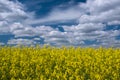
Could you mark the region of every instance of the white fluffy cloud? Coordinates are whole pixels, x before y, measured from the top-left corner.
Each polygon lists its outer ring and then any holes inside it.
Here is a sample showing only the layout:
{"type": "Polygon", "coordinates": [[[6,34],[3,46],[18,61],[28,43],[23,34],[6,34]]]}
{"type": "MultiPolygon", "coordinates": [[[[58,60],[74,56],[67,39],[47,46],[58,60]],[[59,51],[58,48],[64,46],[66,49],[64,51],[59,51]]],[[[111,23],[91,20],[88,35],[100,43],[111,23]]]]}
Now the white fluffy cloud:
{"type": "Polygon", "coordinates": [[[0,46],[5,44],[1,42],[0,41],[0,46]]]}
{"type": "Polygon", "coordinates": [[[0,34],[5,33],[10,33],[10,29],[13,28],[12,25],[17,22],[18,23],[22,25],[25,24],[24,21],[26,19],[31,18],[32,14],[30,12],[28,15],[28,13],[24,11],[24,7],[21,3],[17,2],[16,3],[12,1],[6,0],[0,0],[0,34]]]}
{"type": "Polygon", "coordinates": [[[24,39],[20,38],[21,39],[12,39],[7,42],[7,44],[12,45],[32,45],[36,44],[36,42],[32,40],[28,39],[24,39]]]}
{"type": "Polygon", "coordinates": [[[82,7],[86,7],[87,12],[91,14],[89,15],[85,14],[81,16],[80,20],[79,18],[80,23],[86,23],[90,22],[95,23],[100,23],[98,22],[103,23],[109,24],[109,22],[112,26],[112,23],[117,25],[118,23],[119,25],[120,19],[120,4],[119,6],[120,2],[119,0],[87,0],[87,4],[86,2],[82,7]]]}
{"type": "MultiPolygon", "coordinates": [[[[16,3],[12,1],[6,0],[0,0],[0,35],[5,34],[12,34],[16,36],[12,39],[8,40],[7,44],[14,45],[20,44],[21,45],[33,45],[39,43],[37,44],[41,43],[36,41],[41,41],[41,38],[43,38],[43,42],[46,44],[48,44],[56,46],[60,46],[64,45],[69,46],[69,45],[80,46],[91,46],[95,47],[102,46],[110,47],[111,46],[120,47],[120,41],[116,39],[117,38],[115,37],[120,35],[120,30],[105,30],[105,28],[110,26],[111,25],[120,25],[120,1],[118,0],[87,0],[87,2],[85,3],[80,3],[80,4],[73,7],[71,7],[65,10],[60,10],[59,8],[55,8],[49,15],[44,18],[40,19],[36,19],[33,13],[27,12],[24,11],[24,5],[18,2],[16,3]],[[61,26],[64,30],[64,32],[62,32],[57,29],[55,29],[50,26],[44,26],[46,25],[40,26],[36,26],[34,27],[30,25],[33,24],[44,23],[48,24],[45,22],[54,22],[54,21],[58,22],[62,22],[71,20],[75,20],[75,19],[79,21],[79,23],[78,25],[74,25],[68,26],[67,25],[61,26]],[[30,39],[25,38],[28,37],[34,37],[30,39]],[[89,45],[87,45],[85,41],[89,41],[88,42],[89,45]]],[[[3,43],[1,41],[0,45],[5,43],[3,43]]]]}
{"type": "Polygon", "coordinates": [[[8,25],[7,21],[0,21],[0,34],[7,33],[8,33],[10,28],[8,27],[9,23],[8,25]]]}
{"type": "Polygon", "coordinates": [[[88,7],[90,12],[95,12],[91,14],[98,14],[102,12],[104,12],[118,8],[119,8],[120,4],[119,6],[120,2],[119,0],[87,0],[87,4],[86,2],[85,6],[88,7]]]}
{"type": "Polygon", "coordinates": [[[17,3],[11,1],[5,0],[0,0],[0,18],[1,16],[0,20],[5,20],[10,23],[11,22],[19,21],[19,22],[28,17],[27,13],[25,11],[24,13],[23,6],[23,5],[19,3],[15,2],[17,3]]]}
{"type": "Polygon", "coordinates": [[[46,24],[50,23],[48,24],[52,23],[50,24],[59,23],[63,23],[71,20],[75,20],[79,19],[79,18],[84,12],[78,5],[77,6],[73,6],[65,10],[62,10],[58,8],[53,9],[50,13],[48,13],[50,14],[45,17],[37,20],[28,20],[25,22],[31,22],[29,23],[27,24],[37,24],[48,23],[46,24]]]}

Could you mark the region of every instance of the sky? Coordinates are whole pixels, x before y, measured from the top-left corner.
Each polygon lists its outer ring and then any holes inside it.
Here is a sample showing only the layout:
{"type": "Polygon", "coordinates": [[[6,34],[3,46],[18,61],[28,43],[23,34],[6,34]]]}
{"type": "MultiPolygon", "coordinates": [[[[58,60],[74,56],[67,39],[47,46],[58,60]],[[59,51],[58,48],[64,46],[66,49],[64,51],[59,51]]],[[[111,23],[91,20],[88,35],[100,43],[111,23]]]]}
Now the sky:
{"type": "Polygon", "coordinates": [[[53,46],[59,46],[57,47],[64,46],[71,46],[92,47],[97,47],[101,46],[106,47],[120,47],[120,0],[0,0],[0,45],[10,45],[14,46],[19,45],[23,45],[27,46],[34,45],[41,45],[41,46],[45,44],[53,46]]]}

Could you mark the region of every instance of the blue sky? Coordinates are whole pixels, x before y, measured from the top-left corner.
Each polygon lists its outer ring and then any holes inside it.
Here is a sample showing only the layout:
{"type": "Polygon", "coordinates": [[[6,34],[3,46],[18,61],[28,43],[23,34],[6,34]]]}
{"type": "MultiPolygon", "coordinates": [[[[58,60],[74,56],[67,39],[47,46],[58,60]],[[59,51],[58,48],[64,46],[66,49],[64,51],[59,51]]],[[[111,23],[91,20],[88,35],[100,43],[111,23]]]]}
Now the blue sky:
{"type": "Polygon", "coordinates": [[[0,0],[0,45],[37,45],[35,44],[43,45],[45,44],[55,46],[72,46],[93,47],[97,47],[101,46],[108,47],[114,46],[115,47],[120,47],[120,0],[0,0]]]}

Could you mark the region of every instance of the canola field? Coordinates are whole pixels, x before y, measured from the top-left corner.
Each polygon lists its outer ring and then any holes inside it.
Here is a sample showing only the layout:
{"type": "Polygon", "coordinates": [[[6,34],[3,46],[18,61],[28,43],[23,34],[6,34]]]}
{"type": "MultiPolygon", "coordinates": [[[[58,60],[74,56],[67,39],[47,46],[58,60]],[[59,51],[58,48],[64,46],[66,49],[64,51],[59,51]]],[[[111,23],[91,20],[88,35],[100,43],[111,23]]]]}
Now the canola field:
{"type": "Polygon", "coordinates": [[[0,47],[0,80],[120,80],[120,48],[101,48],[103,47],[97,48],[84,48],[76,47],[78,48],[72,47],[68,47],[70,48],[65,47],[59,48],[51,47],[47,47],[43,46],[45,47],[0,47]]]}

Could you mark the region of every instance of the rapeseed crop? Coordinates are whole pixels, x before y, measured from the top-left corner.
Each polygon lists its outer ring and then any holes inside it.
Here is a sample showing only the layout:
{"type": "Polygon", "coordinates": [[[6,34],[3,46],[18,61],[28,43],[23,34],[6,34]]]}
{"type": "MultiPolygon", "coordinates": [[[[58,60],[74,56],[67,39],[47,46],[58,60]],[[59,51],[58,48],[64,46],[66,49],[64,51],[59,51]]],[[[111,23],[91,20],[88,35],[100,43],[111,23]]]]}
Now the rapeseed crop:
{"type": "Polygon", "coordinates": [[[118,48],[101,48],[103,47],[97,48],[84,48],[76,47],[78,48],[72,47],[68,47],[70,48],[64,47],[60,48],[50,47],[40,47],[36,46],[38,47],[0,47],[0,80],[120,80],[120,49],[118,48]]]}

